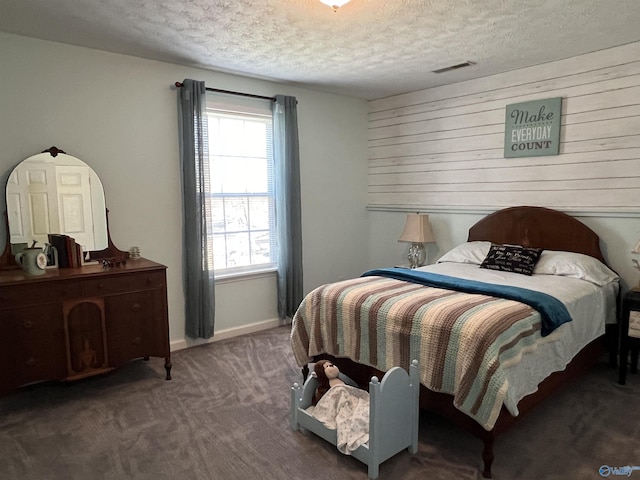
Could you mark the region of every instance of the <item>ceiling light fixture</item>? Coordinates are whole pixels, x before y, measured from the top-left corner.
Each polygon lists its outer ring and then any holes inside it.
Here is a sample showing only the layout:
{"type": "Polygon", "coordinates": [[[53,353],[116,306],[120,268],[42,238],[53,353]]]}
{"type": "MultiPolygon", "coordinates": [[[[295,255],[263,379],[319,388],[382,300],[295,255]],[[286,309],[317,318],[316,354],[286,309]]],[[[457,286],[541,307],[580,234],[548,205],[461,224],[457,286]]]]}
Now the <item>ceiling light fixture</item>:
{"type": "Polygon", "coordinates": [[[320,2],[331,7],[335,13],[341,6],[342,6],[349,2],[351,0],[320,0],[320,2]]]}

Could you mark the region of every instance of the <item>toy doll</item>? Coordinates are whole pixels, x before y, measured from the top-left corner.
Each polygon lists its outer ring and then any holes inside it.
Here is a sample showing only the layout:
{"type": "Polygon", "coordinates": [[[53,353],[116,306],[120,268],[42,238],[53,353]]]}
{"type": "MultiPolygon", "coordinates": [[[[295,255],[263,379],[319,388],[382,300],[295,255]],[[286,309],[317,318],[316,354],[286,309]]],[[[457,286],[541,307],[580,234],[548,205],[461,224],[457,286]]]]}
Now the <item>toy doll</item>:
{"type": "Polygon", "coordinates": [[[342,385],[346,384],[339,378],[340,372],[337,366],[336,366],[329,360],[320,360],[314,364],[314,376],[318,379],[318,384],[314,398],[314,406],[330,388],[336,385],[342,385]]]}

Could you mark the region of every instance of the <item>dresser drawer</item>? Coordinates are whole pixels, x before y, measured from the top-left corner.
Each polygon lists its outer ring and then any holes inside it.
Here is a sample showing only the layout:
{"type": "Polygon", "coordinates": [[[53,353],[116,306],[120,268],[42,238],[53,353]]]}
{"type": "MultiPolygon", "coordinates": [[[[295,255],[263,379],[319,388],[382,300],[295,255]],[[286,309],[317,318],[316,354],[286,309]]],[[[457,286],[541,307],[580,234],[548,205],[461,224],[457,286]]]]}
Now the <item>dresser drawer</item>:
{"type": "Polygon", "coordinates": [[[116,294],[135,291],[139,291],[163,287],[165,284],[165,276],[164,271],[150,271],[127,275],[105,276],[98,278],[85,279],[82,283],[82,295],[86,297],[91,297],[116,294]]]}
{"type": "Polygon", "coordinates": [[[20,285],[14,285],[10,287],[0,287],[0,307],[10,305],[13,307],[19,306],[34,305],[59,301],[80,296],[81,292],[80,282],[76,280],[54,282],[49,282],[45,285],[40,283],[28,283],[20,285]]]}
{"type": "Polygon", "coordinates": [[[60,305],[51,304],[3,310],[0,322],[0,363],[3,367],[0,371],[0,389],[5,390],[36,381],[51,379],[63,379],[66,374],[66,356],[62,309],[60,305]]]}
{"type": "Polygon", "coordinates": [[[106,315],[110,320],[107,324],[107,336],[109,347],[110,362],[116,366],[134,358],[153,356],[169,356],[168,332],[163,299],[163,290],[156,289],[143,292],[110,296],[105,299],[106,315]]]}

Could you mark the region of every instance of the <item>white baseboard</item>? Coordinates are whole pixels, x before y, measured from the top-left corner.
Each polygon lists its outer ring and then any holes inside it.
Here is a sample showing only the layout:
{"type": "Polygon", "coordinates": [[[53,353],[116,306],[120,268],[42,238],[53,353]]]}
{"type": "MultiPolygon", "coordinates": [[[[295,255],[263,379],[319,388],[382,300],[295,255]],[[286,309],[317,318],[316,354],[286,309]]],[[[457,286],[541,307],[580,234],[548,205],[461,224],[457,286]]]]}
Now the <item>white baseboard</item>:
{"type": "Polygon", "coordinates": [[[170,342],[170,347],[171,351],[175,351],[190,347],[219,341],[243,335],[273,328],[284,325],[288,323],[286,320],[275,319],[271,319],[247,325],[216,331],[214,329],[214,336],[210,339],[194,339],[188,337],[184,339],[170,342]]]}

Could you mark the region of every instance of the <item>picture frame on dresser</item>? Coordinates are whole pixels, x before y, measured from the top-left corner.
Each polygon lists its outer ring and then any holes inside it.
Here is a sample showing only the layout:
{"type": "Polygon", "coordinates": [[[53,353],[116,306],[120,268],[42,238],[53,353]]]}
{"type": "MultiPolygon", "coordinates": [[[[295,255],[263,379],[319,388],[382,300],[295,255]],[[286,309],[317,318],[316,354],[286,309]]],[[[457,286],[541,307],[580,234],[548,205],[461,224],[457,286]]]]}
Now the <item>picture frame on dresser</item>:
{"type": "MultiPolygon", "coordinates": [[[[0,362],[6,367],[0,370],[0,395],[29,384],[44,381],[74,381],[111,371],[135,359],[164,358],[165,380],[171,380],[171,361],[168,320],[166,266],[145,258],[128,262],[128,253],[117,248],[111,239],[103,187],[97,175],[87,164],[54,146],[19,163],[9,174],[6,191],[7,210],[4,214],[6,230],[6,244],[0,262],[0,362]],[[14,261],[14,245],[34,242],[45,247],[49,234],[77,235],[75,251],[81,252],[81,259],[70,259],[64,268],[47,269],[36,276],[30,275],[14,261]],[[84,232],[64,230],[69,225],[92,225],[84,232]],[[24,187],[28,183],[39,182],[36,199],[32,197],[34,189],[24,187]],[[89,252],[90,258],[97,261],[87,263],[83,260],[85,247],[89,252]],[[37,209],[23,207],[30,203],[39,202],[37,209]],[[27,217],[34,210],[41,213],[37,218],[27,217]],[[82,185],[83,179],[90,179],[91,188],[82,185]],[[77,179],[78,185],[68,188],[77,179]],[[69,198],[58,198],[69,193],[69,198]]],[[[56,264],[55,251],[51,263],[56,264]]]]}

